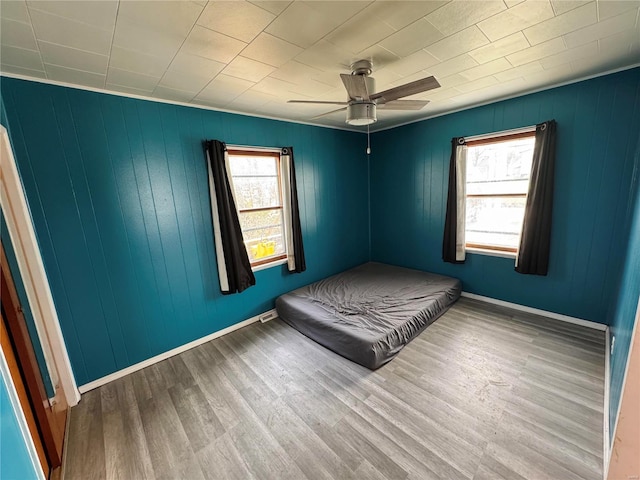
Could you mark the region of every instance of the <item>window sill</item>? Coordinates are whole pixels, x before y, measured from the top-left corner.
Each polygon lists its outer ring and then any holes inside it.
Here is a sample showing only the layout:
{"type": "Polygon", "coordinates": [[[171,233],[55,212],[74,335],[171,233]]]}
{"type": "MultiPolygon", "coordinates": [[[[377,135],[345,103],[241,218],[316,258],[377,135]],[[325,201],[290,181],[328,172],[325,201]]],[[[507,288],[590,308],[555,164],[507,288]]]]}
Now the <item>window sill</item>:
{"type": "Polygon", "coordinates": [[[515,259],[518,254],[510,252],[505,252],[493,250],[488,250],[476,248],[466,248],[465,250],[467,253],[498,257],[515,259]]]}
{"type": "Polygon", "coordinates": [[[285,258],[283,259],[279,259],[272,262],[267,263],[259,265],[252,267],[252,271],[255,272],[262,270],[263,270],[276,266],[285,264],[289,261],[285,258]]]}

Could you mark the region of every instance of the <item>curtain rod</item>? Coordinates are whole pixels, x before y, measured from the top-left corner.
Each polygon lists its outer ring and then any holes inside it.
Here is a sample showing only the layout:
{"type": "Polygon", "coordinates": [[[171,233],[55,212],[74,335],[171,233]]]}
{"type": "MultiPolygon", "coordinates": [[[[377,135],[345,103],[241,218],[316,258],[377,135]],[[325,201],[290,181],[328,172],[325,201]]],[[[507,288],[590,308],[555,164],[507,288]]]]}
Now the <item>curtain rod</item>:
{"type": "Polygon", "coordinates": [[[536,124],[531,126],[523,127],[519,128],[490,133],[471,136],[465,136],[464,139],[466,142],[482,140],[484,139],[498,137],[517,134],[521,133],[536,132],[536,124]]]}
{"type": "Polygon", "coordinates": [[[243,145],[229,144],[225,144],[228,149],[232,149],[252,151],[274,152],[278,152],[278,153],[282,152],[282,147],[267,147],[251,146],[243,145]]]}

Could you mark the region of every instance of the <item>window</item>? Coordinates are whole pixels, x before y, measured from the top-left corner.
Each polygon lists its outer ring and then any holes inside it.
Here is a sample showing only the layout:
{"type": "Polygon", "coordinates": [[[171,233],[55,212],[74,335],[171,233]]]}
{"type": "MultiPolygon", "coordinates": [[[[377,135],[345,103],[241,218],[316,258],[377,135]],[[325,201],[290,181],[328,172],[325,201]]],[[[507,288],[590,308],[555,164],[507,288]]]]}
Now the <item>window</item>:
{"type": "Polygon", "coordinates": [[[228,154],[235,199],[244,241],[252,268],[286,259],[285,225],[282,189],[282,183],[279,152],[265,151],[235,150],[229,149],[228,154]]]}
{"type": "Polygon", "coordinates": [[[535,131],[518,134],[467,141],[466,182],[466,220],[465,234],[466,248],[516,253],[519,245],[530,175],[535,138],[535,131]]]}

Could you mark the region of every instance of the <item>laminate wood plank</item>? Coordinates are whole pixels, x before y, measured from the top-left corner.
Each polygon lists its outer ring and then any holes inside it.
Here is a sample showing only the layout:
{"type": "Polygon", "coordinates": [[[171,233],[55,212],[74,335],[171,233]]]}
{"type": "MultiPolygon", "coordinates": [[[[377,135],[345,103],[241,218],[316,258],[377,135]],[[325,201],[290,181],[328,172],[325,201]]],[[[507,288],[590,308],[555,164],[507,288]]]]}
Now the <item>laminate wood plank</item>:
{"type": "Polygon", "coordinates": [[[234,443],[230,438],[226,433],[203,449],[196,453],[200,467],[206,480],[250,480],[256,478],[249,470],[246,465],[241,454],[236,448],[234,443]]]}
{"type": "Polygon", "coordinates": [[[186,435],[190,441],[191,447],[195,453],[204,448],[217,438],[224,434],[225,430],[205,396],[197,385],[185,389],[181,386],[177,386],[171,387],[168,391],[186,435]]]}
{"type": "Polygon", "coordinates": [[[560,412],[553,411],[529,401],[525,399],[514,399],[506,405],[505,412],[518,416],[524,420],[533,423],[549,432],[564,438],[588,452],[594,455],[598,456],[602,455],[603,449],[603,435],[597,435],[593,428],[584,425],[574,419],[567,417],[560,412]]]}
{"type": "Polygon", "coordinates": [[[64,467],[65,478],[78,479],[91,478],[97,480],[107,479],[106,468],[105,448],[104,444],[101,397],[100,389],[88,392],[82,396],[82,401],[71,410],[71,414],[68,437],[66,441],[66,463],[64,467]]]}
{"type": "Polygon", "coordinates": [[[369,440],[368,435],[360,433],[352,424],[349,420],[349,418],[345,418],[338,423],[334,428],[336,432],[347,440],[364,458],[367,461],[386,477],[400,480],[406,478],[408,474],[396,461],[387,455],[371,441],[369,440]]]}
{"type": "Polygon", "coordinates": [[[451,463],[447,455],[443,458],[441,448],[433,448],[433,442],[428,440],[421,434],[417,439],[414,431],[408,432],[405,424],[400,428],[395,421],[384,417],[384,413],[366,403],[356,407],[357,415],[350,415],[346,420],[353,428],[376,445],[387,457],[391,459],[410,475],[418,475],[424,478],[470,478],[470,474],[465,474],[457,464],[464,463],[468,460],[475,470],[475,459],[473,455],[466,456],[459,461],[451,463]]]}
{"type": "Polygon", "coordinates": [[[252,473],[257,478],[267,480],[299,480],[307,478],[304,474],[277,442],[261,422],[254,418],[248,417],[228,432],[237,449],[242,453],[243,459],[252,473]]]}
{"type": "Polygon", "coordinates": [[[355,478],[361,479],[374,480],[386,480],[387,478],[367,461],[364,461],[360,466],[355,473],[355,478]]]}
{"type": "Polygon", "coordinates": [[[139,405],[141,419],[148,447],[150,460],[157,479],[173,471],[173,467],[171,459],[170,443],[166,432],[163,427],[163,419],[160,412],[156,407],[156,399],[150,399],[139,405]]]}
{"type": "Polygon", "coordinates": [[[114,411],[104,412],[102,418],[105,443],[106,474],[107,478],[121,479],[136,478],[141,478],[135,476],[128,454],[124,449],[121,450],[118,443],[114,442],[114,439],[122,439],[125,437],[123,420],[119,410],[112,410],[114,411]]]}
{"type": "MultiPolygon", "coordinates": [[[[412,415],[408,409],[398,410],[394,408],[397,404],[389,404],[373,395],[366,402],[366,408],[361,407],[357,408],[358,413],[366,418],[372,423],[385,431],[398,429],[402,433],[401,437],[409,446],[404,448],[412,454],[411,444],[421,445],[424,449],[419,447],[415,453],[423,457],[425,449],[443,461],[434,461],[434,463],[441,464],[446,462],[448,470],[454,469],[464,474],[470,478],[475,471],[483,452],[486,442],[482,441],[476,444],[467,441],[450,427],[442,426],[423,417],[412,415]],[[424,431],[430,431],[429,437],[424,435],[424,431]],[[405,414],[409,417],[404,421],[405,414]]],[[[444,466],[440,465],[440,469],[444,471],[444,466]]]]}
{"type": "MultiPolygon", "coordinates": [[[[188,471],[194,479],[201,477],[191,466],[198,464],[190,442],[171,398],[169,390],[165,390],[163,393],[154,395],[153,399],[143,405],[139,405],[143,421],[143,424],[155,474],[158,479],[175,477],[179,478],[180,472],[188,471]],[[153,452],[159,443],[155,436],[160,436],[162,445],[158,452],[153,452]]],[[[179,384],[169,388],[182,388],[179,384]]]]}
{"type": "Polygon", "coordinates": [[[279,320],[253,324],[82,395],[82,402],[71,410],[65,479],[86,479],[295,479],[377,479],[552,480],[596,479],[602,476],[602,433],[604,382],[604,335],[584,328],[463,298],[388,363],[374,372],[334,354],[279,320]]]}
{"type": "Polygon", "coordinates": [[[221,351],[222,342],[218,342],[216,343],[212,342],[208,342],[199,346],[198,349],[202,350],[207,355],[211,362],[215,365],[219,365],[224,363],[226,359],[225,355],[221,351]]]}
{"type": "Polygon", "coordinates": [[[525,421],[518,417],[505,412],[501,422],[501,427],[497,437],[500,439],[504,438],[507,442],[516,442],[533,450],[542,456],[557,464],[562,464],[569,470],[584,479],[596,479],[602,477],[600,457],[584,450],[559,435],[553,434],[539,427],[535,423],[525,421]]]}
{"type": "Polygon", "coordinates": [[[233,408],[222,394],[217,385],[217,376],[213,370],[215,367],[210,366],[198,356],[198,352],[194,352],[188,351],[183,354],[183,359],[193,375],[201,389],[205,394],[208,402],[225,430],[226,431],[237,424],[239,420],[233,408]]]}
{"type": "Polygon", "coordinates": [[[192,375],[190,371],[185,364],[181,356],[177,355],[168,359],[168,362],[179,381],[184,387],[189,387],[197,385],[192,375]]]}
{"type": "Polygon", "coordinates": [[[602,402],[602,393],[596,392],[574,385],[567,389],[567,384],[564,379],[559,379],[549,375],[544,377],[529,370],[525,370],[519,379],[521,384],[525,384],[530,387],[535,387],[576,403],[594,410],[601,412],[603,407],[602,402]]]}
{"type": "Polygon", "coordinates": [[[602,408],[598,410],[592,409],[573,401],[564,398],[547,391],[523,383],[513,388],[512,402],[517,403],[519,399],[525,399],[549,410],[557,413],[580,424],[594,429],[602,425],[602,408]]]}
{"type": "Polygon", "coordinates": [[[137,406],[137,402],[131,377],[125,377],[105,386],[101,391],[102,397],[104,438],[105,452],[107,460],[107,478],[125,478],[155,479],[140,415],[137,406]]]}
{"type": "Polygon", "coordinates": [[[146,376],[144,370],[139,370],[129,375],[133,386],[134,393],[136,398],[136,402],[142,403],[148,400],[152,397],[152,393],[146,376]]]}
{"type": "Polygon", "coordinates": [[[485,454],[472,480],[528,480],[514,471],[501,464],[490,456],[485,454]]]}
{"type": "Polygon", "coordinates": [[[535,480],[585,480],[580,477],[563,466],[552,461],[524,445],[517,442],[509,441],[504,439],[488,444],[486,453],[498,461],[524,478],[535,480]]]}
{"type": "Polygon", "coordinates": [[[278,442],[308,478],[342,478],[346,479],[353,478],[353,473],[337,454],[330,449],[301,418],[297,416],[294,411],[281,399],[271,404],[269,410],[261,410],[258,415],[278,442]]]}
{"type": "Polygon", "coordinates": [[[537,375],[543,378],[551,377],[562,381],[570,389],[577,387],[599,394],[602,398],[604,394],[604,384],[602,378],[584,371],[575,369],[549,360],[530,356],[527,361],[522,370],[523,374],[534,376],[537,375]]]}
{"type": "Polygon", "coordinates": [[[382,410],[394,412],[389,417],[398,427],[408,431],[415,431],[415,437],[421,442],[424,435],[422,428],[433,428],[440,431],[453,432],[456,438],[468,445],[477,453],[483,450],[487,442],[486,435],[481,433],[478,424],[474,423],[474,419],[466,412],[460,411],[432,396],[419,393],[415,396],[403,390],[388,391],[383,389],[377,389],[364,403],[368,406],[380,405],[382,410]]]}
{"type": "Polygon", "coordinates": [[[356,470],[364,461],[363,457],[347,439],[336,433],[335,429],[327,425],[319,419],[310,411],[298,405],[289,405],[290,408],[302,419],[333,453],[337,455],[346,466],[352,471],[356,470]]]}

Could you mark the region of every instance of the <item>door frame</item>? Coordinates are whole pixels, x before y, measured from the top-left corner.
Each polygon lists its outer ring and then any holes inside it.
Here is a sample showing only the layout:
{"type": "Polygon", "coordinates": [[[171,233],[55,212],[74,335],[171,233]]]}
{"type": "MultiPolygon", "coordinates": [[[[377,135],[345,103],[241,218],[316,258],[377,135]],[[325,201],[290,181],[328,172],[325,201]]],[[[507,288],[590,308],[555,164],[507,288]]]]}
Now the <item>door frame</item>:
{"type": "MultiPolygon", "coordinates": [[[[31,434],[39,437],[44,451],[49,468],[53,470],[61,466],[62,462],[62,452],[64,441],[64,427],[60,423],[61,419],[66,419],[67,411],[64,392],[56,393],[61,409],[56,412],[50,404],[32,342],[24,316],[12,274],[5,253],[4,246],[0,241],[0,296],[2,300],[3,311],[2,320],[3,324],[2,331],[8,335],[9,346],[6,341],[4,345],[11,349],[15,360],[16,374],[23,385],[27,402],[22,409],[29,409],[33,415],[37,429],[31,434]]],[[[14,379],[14,384],[20,383],[14,379]]]]}
{"type": "Polygon", "coordinates": [[[15,252],[19,270],[16,274],[21,276],[46,360],[55,388],[62,388],[69,407],[76,405],[80,400],[80,393],[77,386],[61,329],[59,320],[36,237],[32,219],[6,128],[0,124],[0,206],[4,214],[13,248],[15,252]]]}

